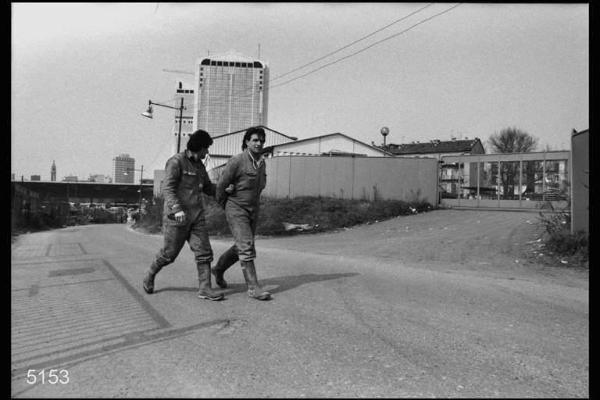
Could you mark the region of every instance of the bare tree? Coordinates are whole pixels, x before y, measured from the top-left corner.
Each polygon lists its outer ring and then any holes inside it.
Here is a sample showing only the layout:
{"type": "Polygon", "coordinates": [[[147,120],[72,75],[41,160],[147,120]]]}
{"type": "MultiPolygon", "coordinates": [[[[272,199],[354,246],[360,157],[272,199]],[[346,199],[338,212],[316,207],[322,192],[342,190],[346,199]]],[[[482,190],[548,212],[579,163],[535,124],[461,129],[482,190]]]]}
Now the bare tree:
{"type": "MultiPolygon", "coordinates": [[[[497,132],[490,136],[489,143],[493,151],[497,153],[525,153],[530,152],[536,149],[538,144],[538,139],[526,132],[516,128],[516,127],[502,129],[499,133],[497,132]]],[[[518,167],[516,163],[503,163],[499,173],[500,180],[503,186],[503,191],[505,198],[510,198],[514,195],[515,185],[518,185],[518,167]]],[[[525,169],[526,182],[527,190],[533,191],[536,170],[533,163],[527,163],[525,169]]]]}
{"type": "Polygon", "coordinates": [[[530,152],[536,149],[538,144],[538,139],[526,132],[514,127],[502,129],[499,133],[497,132],[490,136],[489,141],[493,151],[500,153],[519,153],[530,152]]]}

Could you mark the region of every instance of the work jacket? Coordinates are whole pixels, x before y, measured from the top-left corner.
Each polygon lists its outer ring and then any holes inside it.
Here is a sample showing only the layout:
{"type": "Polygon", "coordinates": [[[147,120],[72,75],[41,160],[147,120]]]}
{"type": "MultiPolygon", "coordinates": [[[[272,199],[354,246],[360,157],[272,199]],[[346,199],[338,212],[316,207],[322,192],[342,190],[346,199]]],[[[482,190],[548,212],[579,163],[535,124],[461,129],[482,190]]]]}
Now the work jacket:
{"type": "Polygon", "coordinates": [[[194,221],[203,210],[203,204],[201,196],[201,191],[210,196],[215,196],[215,185],[211,181],[202,162],[197,162],[190,158],[187,150],[174,155],[166,162],[165,173],[165,177],[162,184],[162,192],[164,200],[163,217],[163,223],[178,224],[168,216],[183,210],[186,214],[186,220],[190,222],[194,221]]]}
{"type": "Polygon", "coordinates": [[[266,185],[266,166],[264,158],[260,157],[256,162],[250,154],[250,150],[246,149],[243,152],[232,157],[225,166],[216,186],[216,200],[223,208],[228,200],[251,212],[258,210],[260,194],[266,185]],[[224,190],[232,183],[234,186],[233,193],[229,194],[224,190]]]}

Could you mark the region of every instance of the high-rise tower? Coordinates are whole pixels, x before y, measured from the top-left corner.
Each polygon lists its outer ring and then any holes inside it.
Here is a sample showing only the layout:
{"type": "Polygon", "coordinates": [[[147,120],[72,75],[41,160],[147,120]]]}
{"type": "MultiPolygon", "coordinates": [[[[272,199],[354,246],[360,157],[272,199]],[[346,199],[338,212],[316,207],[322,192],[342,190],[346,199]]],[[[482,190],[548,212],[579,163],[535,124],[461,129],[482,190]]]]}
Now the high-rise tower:
{"type": "Polygon", "coordinates": [[[113,173],[114,183],[134,183],[135,165],[135,159],[130,157],[129,154],[121,154],[113,158],[113,173]]]}
{"type": "Polygon", "coordinates": [[[204,129],[213,137],[245,129],[251,126],[262,125],[267,125],[268,105],[268,89],[269,71],[267,63],[232,52],[198,59],[195,68],[195,100],[193,106],[193,130],[204,129]]]}
{"type": "Polygon", "coordinates": [[[56,168],[55,161],[54,159],[51,168],[51,181],[56,181],[56,168]]]}

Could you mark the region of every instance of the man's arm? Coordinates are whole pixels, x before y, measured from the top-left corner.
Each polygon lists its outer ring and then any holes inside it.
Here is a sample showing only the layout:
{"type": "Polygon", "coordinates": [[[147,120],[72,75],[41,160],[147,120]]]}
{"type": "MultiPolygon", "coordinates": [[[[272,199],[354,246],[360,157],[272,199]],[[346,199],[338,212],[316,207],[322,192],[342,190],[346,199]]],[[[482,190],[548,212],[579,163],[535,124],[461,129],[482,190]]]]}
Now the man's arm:
{"type": "Polygon", "coordinates": [[[230,184],[234,183],[237,172],[237,165],[236,159],[232,158],[228,162],[225,166],[222,173],[217,182],[216,187],[216,200],[220,205],[224,207],[227,199],[228,193],[227,194],[226,189],[230,184]]]}
{"type": "Polygon", "coordinates": [[[217,192],[217,185],[211,182],[210,178],[206,172],[204,174],[204,181],[202,184],[202,191],[208,196],[214,197],[217,192]]]}
{"type": "Polygon", "coordinates": [[[171,213],[176,213],[183,210],[180,200],[177,195],[177,190],[180,182],[181,174],[181,169],[177,160],[172,158],[167,161],[165,169],[165,177],[163,181],[163,196],[171,213]]]}

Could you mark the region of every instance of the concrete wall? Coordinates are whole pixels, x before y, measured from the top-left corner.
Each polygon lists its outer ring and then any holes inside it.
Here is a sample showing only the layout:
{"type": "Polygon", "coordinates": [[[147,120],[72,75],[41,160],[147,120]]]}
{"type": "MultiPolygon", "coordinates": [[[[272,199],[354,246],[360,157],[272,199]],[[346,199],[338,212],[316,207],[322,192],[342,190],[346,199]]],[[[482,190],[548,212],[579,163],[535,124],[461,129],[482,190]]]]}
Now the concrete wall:
{"type": "Polygon", "coordinates": [[[572,199],[571,203],[572,217],[572,221],[571,228],[572,232],[582,230],[589,233],[589,130],[573,133],[571,139],[572,164],[571,171],[571,181],[572,199]]]}
{"type": "Polygon", "coordinates": [[[339,157],[279,156],[267,160],[267,185],[262,195],[276,198],[312,196],[373,200],[377,198],[410,201],[419,198],[433,204],[437,204],[437,173],[438,163],[436,159],[429,158],[353,157],[339,157]]]}

